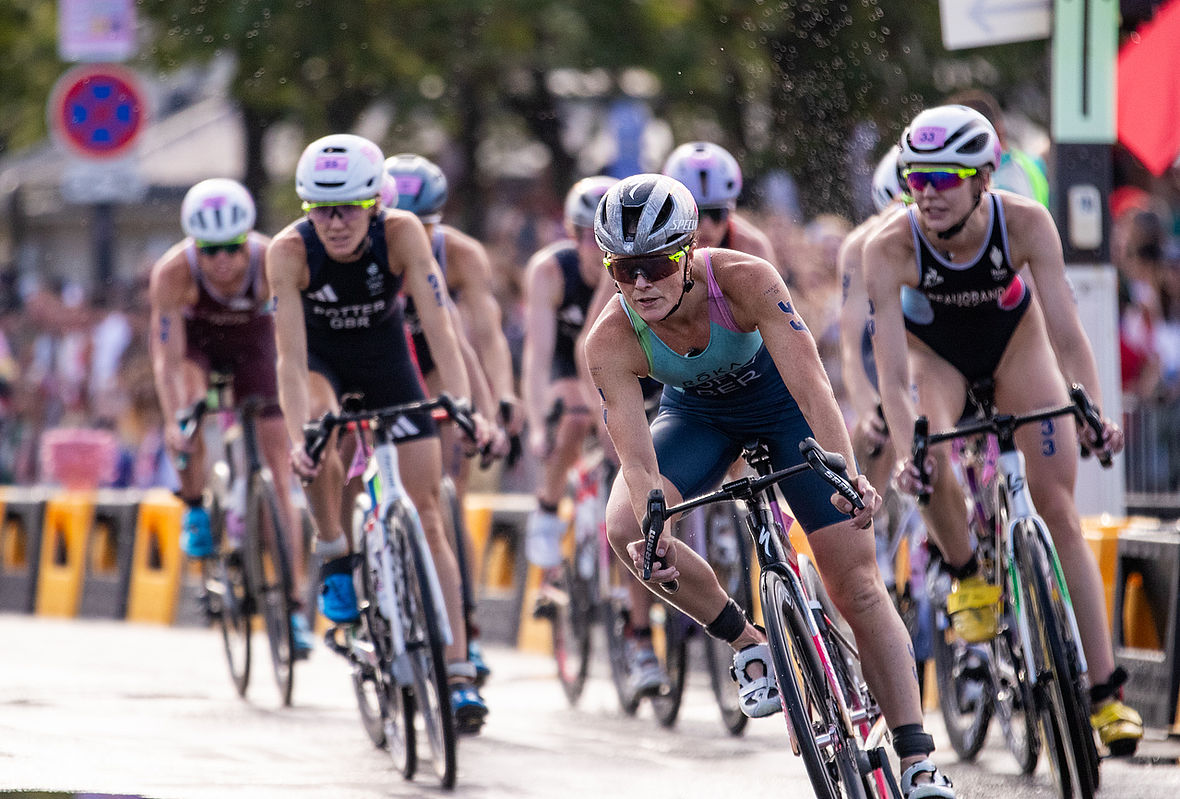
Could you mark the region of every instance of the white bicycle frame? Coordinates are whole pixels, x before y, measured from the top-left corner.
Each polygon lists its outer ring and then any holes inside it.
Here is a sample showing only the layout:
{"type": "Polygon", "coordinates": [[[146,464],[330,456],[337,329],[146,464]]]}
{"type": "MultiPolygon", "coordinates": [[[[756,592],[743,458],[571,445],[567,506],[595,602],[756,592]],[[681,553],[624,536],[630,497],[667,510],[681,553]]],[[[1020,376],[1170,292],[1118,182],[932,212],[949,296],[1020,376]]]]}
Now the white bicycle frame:
{"type": "MultiPolygon", "coordinates": [[[[370,509],[376,507],[376,513],[369,516],[361,533],[366,536],[367,567],[372,575],[379,609],[390,625],[395,659],[401,660],[406,652],[405,633],[394,590],[393,553],[385,527],[386,515],[395,503],[402,499],[413,520],[411,532],[424,552],[431,553],[416,509],[411,501],[400,478],[396,445],[378,436],[363,475],[370,509]]],[[[448,618],[441,587],[432,557],[426,557],[424,563],[429,589],[434,602],[438,624],[446,646],[452,645],[454,639],[448,618]]],[[[359,548],[361,542],[357,541],[353,544],[359,548]]]]}
{"type": "MultiPolygon", "coordinates": [[[[1035,664],[1032,633],[1026,607],[1020,601],[1020,580],[1015,559],[1014,531],[1017,524],[1024,521],[1030,522],[1042,541],[1049,556],[1055,579],[1066,600],[1064,604],[1067,619],[1078,655],[1080,668],[1083,673],[1089,672],[1082,647],[1080,633],[1062,570],[1047,527],[1034,508],[1026,479],[1025,460],[1023,453],[1017,450],[1012,452],[1000,452],[997,461],[997,490],[1006,493],[1009,515],[1002,543],[1007,561],[1008,578],[1017,609],[1017,625],[1026,664],[1035,664]]],[[[1028,668],[1028,680],[1034,685],[1038,679],[1035,668],[1028,668]]]]}

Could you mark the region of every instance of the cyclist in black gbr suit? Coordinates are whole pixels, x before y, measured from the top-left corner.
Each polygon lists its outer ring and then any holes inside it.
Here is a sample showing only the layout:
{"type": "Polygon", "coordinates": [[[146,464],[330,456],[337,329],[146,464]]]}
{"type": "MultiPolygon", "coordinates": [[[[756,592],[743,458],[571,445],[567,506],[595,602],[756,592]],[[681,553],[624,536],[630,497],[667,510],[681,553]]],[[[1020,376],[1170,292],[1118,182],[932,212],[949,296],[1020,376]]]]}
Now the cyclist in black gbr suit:
{"type": "MultiPolygon", "coordinates": [[[[378,408],[425,398],[409,352],[397,292],[403,289],[414,298],[446,391],[465,402],[470,393],[454,330],[445,309],[445,291],[422,224],[412,213],[381,209],[377,200],[384,174],[384,156],[374,143],[357,136],[337,133],[309,144],[296,169],[296,188],[308,216],[289,225],[277,235],[268,252],[268,272],[276,300],[276,332],[280,398],[287,423],[293,467],[302,477],[312,479],[307,492],[319,531],[318,549],[324,561],[322,608],[331,620],[346,624],[357,617],[349,544],[342,525],[342,510],[351,510],[356,491],[344,492],[346,478],[341,458],[330,445],[318,470],[304,452],[301,424],[337,408],[341,394],[361,392],[365,408],[378,408]]],[[[398,419],[400,474],[406,490],[418,511],[438,572],[454,640],[447,650],[457,726],[460,730],[477,731],[487,711],[472,682],[475,668],[468,662],[456,560],[445,536],[440,509],[441,451],[436,429],[428,414],[398,419]]],[[[481,445],[487,437],[487,424],[477,416],[481,445]]]]}
{"type": "MultiPolygon", "coordinates": [[[[1008,192],[990,192],[990,180],[1001,153],[995,131],[983,116],[966,106],[948,105],[925,110],[912,121],[900,140],[900,161],[914,204],[907,213],[894,215],[875,231],[864,249],[865,274],[875,320],[875,351],[883,407],[890,431],[912,431],[917,414],[927,415],[932,430],[948,429],[957,422],[972,381],[994,378],[996,408],[1003,413],[1020,414],[1068,403],[1067,383],[1080,383],[1101,407],[1097,363],[1081,323],[1065,271],[1061,245],[1054,222],[1043,205],[1008,192]],[[1025,283],[1025,272],[1032,278],[1036,293],[1025,283]]],[[[1015,441],[1025,456],[1032,499],[1052,533],[1077,616],[1091,684],[1092,722],[1103,742],[1121,755],[1133,751],[1143,729],[1139,715],[1119,700],[1125,672],[1115,669],[1099,570],[1082,533],[1073,495],[1078,461],[1078,434],[1074,425],[1050,422],[1018,430],[1015,441]]],[[[983,578],[969,539],[963,496],[950,466],[948,446],[931,450],[933,493],[926,522],[955,581],[946,605],[957,633],[967,641],[985,641],[996,634],[998,589],[983,578]]],[[[1117,452],[1123,447],[1122,431],[1106,418],[1101,441],[1088,428],[1081,433],[1087,446],[1117,452]]],[[[900,461],[902,486],[916,492],[918,471],[907,456],[900,461]]]]}

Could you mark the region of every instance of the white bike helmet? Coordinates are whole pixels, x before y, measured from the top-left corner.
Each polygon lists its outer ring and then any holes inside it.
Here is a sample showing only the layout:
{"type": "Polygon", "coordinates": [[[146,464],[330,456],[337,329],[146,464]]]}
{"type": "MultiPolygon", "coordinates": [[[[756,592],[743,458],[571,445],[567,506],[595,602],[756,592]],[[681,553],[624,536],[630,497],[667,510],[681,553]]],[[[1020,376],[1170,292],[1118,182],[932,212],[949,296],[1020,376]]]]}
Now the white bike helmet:
{"type": "Polygon", "coordinates": [[[699,208],[733,208],[742,188],[741,170],[735,158],[726,149],[710,142],[692,142],[681,145],[672,151],[663,167],[663,173],[678,180],[689,188],[699,208]]]}
{"type": "Polygon", "coordinates": [[[595,215],[602,197],[612,186],[618,182],[617,178],[601,175],[584,178],[576,182],[567,193],[564,202],[564,218],[567,224],[584,228],[593,228],[595,224],[595,215]]]}
{"type": "Polygon", "coordinates": [[[884,209],[896,198],[907,193],[906,189],[900,174],[900,169],[898,160],[900,151],[897,146],[892,146],[885,154],[878,163],[872,176],[871,185],[871,194],[874,205],[878,212],[884,209]]]}
{"type": "Polygon", "coordinates": [[[964,105],[942,105],[922,111],[911,122],[901,136],[899,161],[902,169],[919,164],[946,164],[977,168],[989,165],[994,169],[998,168],[1001,150],[998,137],[992,124],[979,112],[964,105]]]}
{"type": "Polygon", "coordinates": [[[604,195],[596,212],[594,230],[597,244],[605,253],[628,256],[642,255],[675,250],[692,241],[698,222],[698,210],[692,194],[684,184],[669,176],[646,173],[626,178],[614,184],[604,195]]]}
{"type": "Polygon", "coordinates": [[[236,181],[224,178],[214,178],[201,181],[190,188],[183,200],[181,210],[181,224],[186,235],[200,242],[222,243],[240,239],[253,230],[256,219],[256,206],[248,190],[236,181]]]}
{"type": "Polygon", "coordinates": [[[388,158],[383,165],[386,173],[393,177],[397,192],[397,208],[411,212],[418,216],[423,223],[431,223],[441,221],[442,211],[448,197],[448,181],[442,170],[433,162],[417,154],[403,153],[388,158]]]}
{"type": "Polygon", "coordinates": [[[377,145],[365,138],[351,134],[333,134],[314,141],[305,148],[296,167],[296,192],[301,199],[307,202],[343,202],[372,199],[378,196],[382,186],[384,157],[377,145]]]}

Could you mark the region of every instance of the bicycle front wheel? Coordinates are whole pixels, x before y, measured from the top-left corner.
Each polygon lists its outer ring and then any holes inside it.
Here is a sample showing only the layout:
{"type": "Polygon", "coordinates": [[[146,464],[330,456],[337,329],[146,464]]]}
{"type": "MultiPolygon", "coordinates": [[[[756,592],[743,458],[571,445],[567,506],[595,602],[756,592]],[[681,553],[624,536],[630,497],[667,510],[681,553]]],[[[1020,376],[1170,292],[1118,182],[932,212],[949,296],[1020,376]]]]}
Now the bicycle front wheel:
{"type": "Polygon", "coordinates": [[[294,643],[291,615],[294,609],[292,598],[292,573],[286,528],[280,515],[277,494],[268,472],[261,471],[254,474],[251,480],[247,518],[247,549],[253,562],[251,576],[259,611],[263,616],[270,649],[273,669],[281,700],[284,705],[290,705],[293,691],[294,643]]]}
{"type": "Polygon", "coordinates": [[[444,609],[436,607],[431,578],[431,554],[426,548],[416,515],[403,501],[397,501],[389,509],[385,525],[392,553],[391,563],[409,660],[413,674],[413,699],[422,719],[431,751],[434,770],[444,788],[454,787],[457,771],[456,733],[451,705],[443,638],[439,614],[444,609]]]}
{"type": "Polygon", "coordinates": [[[1073,638],[1067,595],[1062,588],[1038,529],[1032,523],[1024,522],[1015,527],[1016,558],[1024,600],[1026,604],[1037,669],[1037,691],[1039,695],[1039,720],[1060,794],[1065,799],[1092,799],[1098,786],[1098,759],[1085,696],[1085,676],[1080,667],[1077,644],[1073,638]]]}
{"type": "Polygon", "coordinates": [[[864,781],[857,765],[856,744],[846,736],[837,701],[833,695],[818,653],[814,647],[803,612],[802,598],[784,575],[770,569],[762,574],[761,590],[765,624],[776,677],[792,735],[804,763],[817,799],[865,799],[864,781]]]}
{"type": "MultiPolygon", "coordinates": [[[[556,569],[547,588],[553,592],[549,607],[553,650],[559,680],[570,705],[574,707],[578,703],[587,679],[592,648],[591,639],[592,622],[596,601],[594,597],[596,574],[582,575],[579,570],[584,559],[580,550],[583,544],[579,542],[573,561],[567,560],[556,569]]],[[[597,556],[595,551],[590,556],[590,562],[597,563],[597,556]]]]}
{"type": "Polygon", "coordinates": [[[661,726],[670,727],[675,724],[682,702],[687,670],[687,637],[690,625],[695,623],[670,604],[656,602],[653,606],[653,631],[657,628],[656,621],[660,621],[658,626],[662,633],[662,645],[656,648],[669,683],[652,698],[653,710],[661,726]]]}
{"type": "Polygon", "coordinates": [[[213,570],[206,580],[207,590],[211,592],[210,602],[221,631],[224,649],[232,681],[239,695],[245,697],[250,678],[253,605],[252,593],[240,549],[230,549],[223,543],[223,549],[216,560],[205,567],[213,570]]]}

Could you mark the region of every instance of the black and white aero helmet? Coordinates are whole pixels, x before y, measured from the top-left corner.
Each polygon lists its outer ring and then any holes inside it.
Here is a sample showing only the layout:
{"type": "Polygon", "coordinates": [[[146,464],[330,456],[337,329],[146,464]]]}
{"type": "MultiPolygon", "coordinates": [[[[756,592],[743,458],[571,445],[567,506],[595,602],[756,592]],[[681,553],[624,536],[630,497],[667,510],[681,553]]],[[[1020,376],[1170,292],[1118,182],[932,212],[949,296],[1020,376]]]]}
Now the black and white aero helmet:
{"type": "Polygon", "coordinates": [[[211,178],[199,182],[190,188],[183,200],[181,208],[181,223],[185,234],[200,242],[222,243],[241,239],[253,230],[256,219],[256,209],[254,201],[248,190],[235,180],[224,178],[211,178]]]}
{"type": "Polygon", "coordinates": [[[896,198],[907,193],[899,164],[899,156],[900,152],[898,146],[892,146],[879,161],[873,173],[871,181],[871,194],[874,205],[878,212],[883,210],[896,198]]]}
{"type": "Polygon", "coordinates": [[[742,189],[742,176],[739,164],[732,154],[724,148],[711,142],[699,141],[682,144],[674,149],[665,162],[662,170],[664,174],[677,179],[688,187],[700,208],[733,208],[742,189]]]}
{"type": "Polygon", "coordinates": [[[368,139],[352,134],[333,134],[314,141],[305,148],[296,166],[296,193],[305,202],[346,202],[371,199],[379,196],[382,186],[384,171],[384,157],[379,147],[368,139]]]}
{"type": "Polygon", "coordinates": [[[645,173],[625,178],[612,186],[599,202],[594,225],[595,238],[600,249],[609,254],[626,256],[643,255],[675,250],[689,243],[694,236],[698,223],[697,206],[692,194],[684,184],[666,175],[645,173]]]}
{"type": "Polygon", "coordinates": [[[595,215],[601,199],[610,188],[618,182],[618,178],[602,175],[597,175],[584,178],[576,182],[567,193],[564,202],[564,219],[568,225],[585,228],[593,228],[595,224],[595,215]]]}
{"type": "Polygon", "coordinates": [[[978,111],[963,105],[943,105],[924,110],[913,119],[901,136],[899,161],[902,169],[919,164],[945,164],[979,168],[988,164],[993,170],[998,168],[1001,151],[998,136],[992,124],[978,111]]]}

